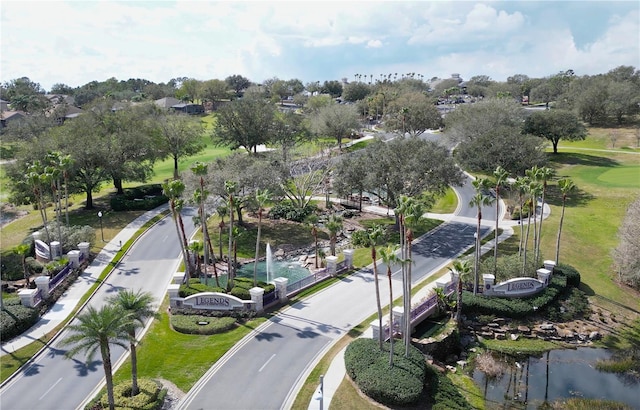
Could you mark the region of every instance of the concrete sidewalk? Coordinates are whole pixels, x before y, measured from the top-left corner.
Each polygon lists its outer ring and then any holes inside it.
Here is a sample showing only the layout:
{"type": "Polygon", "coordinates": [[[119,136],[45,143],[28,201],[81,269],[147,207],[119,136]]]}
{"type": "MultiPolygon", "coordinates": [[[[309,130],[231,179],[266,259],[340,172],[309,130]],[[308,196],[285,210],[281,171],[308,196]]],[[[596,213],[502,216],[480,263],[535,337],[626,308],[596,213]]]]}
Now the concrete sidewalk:
{"type": "Polygon", "coordinates": [[[3,343],[0,349],[0,357],[14,352],[41,338],[53,330],[68,318],[83,297],[97,281],[101,274],[113,259],[122,246],[146,223],[157,215],[168,209],[168,205],[164,205],[151,211],[147,212],[130,223],[105,245],[101,251],[73,284],[56,302],[53,307],[42,316],[35,325],[26,332],[19,336],[3,343]]]}

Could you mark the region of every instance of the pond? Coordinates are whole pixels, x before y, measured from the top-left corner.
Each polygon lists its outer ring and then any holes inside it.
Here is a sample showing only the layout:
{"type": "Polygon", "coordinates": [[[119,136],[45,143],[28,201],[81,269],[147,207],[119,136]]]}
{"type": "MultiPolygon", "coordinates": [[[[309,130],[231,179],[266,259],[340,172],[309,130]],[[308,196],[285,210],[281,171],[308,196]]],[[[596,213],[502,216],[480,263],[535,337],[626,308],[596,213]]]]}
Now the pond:
{"type": "MultiPolygon", "coordinates": [[[[274,260],[267,279],[267,261],[258,261],[257,274],[258,281],[269,282],[278,277],[284,277],[289,279],[289,284],[293,283],[310,275],[310,271],[295,261],[275,261],[274,260]]],[[[246,263],[237,272],[237,277],[244,277],[253,278],[254,263],[246,263]]]]}
{"type": "Polygon", "coordinates": [[[609,400],[625,403],[634,408],[640,407],[640,387],[638,378],[632,378],[627,375],[603,372],[596,369],[595,365],[598,360],[611,358],[612,353],[606,349],[596,348],[579,348],[574,350],[570,349],[553,350],[544,354],[540,357],[527,357],[516,359],[507,359],[508,363],[502,375],[492,379],[477,369],[473,371],[473,379],[484,393],[488,409],[502,407],[508,403],[520,403],[522,408],[535,409],[545,401],[551,402],[559,399],[576,397],[609,400]]]}

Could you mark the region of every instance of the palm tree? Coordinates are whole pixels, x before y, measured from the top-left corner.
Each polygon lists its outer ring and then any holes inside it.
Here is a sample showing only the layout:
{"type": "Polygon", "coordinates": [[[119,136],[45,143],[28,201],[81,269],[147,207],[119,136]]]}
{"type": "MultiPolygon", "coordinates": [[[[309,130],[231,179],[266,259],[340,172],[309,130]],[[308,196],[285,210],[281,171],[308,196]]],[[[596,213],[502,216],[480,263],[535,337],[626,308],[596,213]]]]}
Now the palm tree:
{"type": "Polygon", "coordinates": [[[528,222],[526,234],[524,243],[523,258],[523,263],[522,274],[524,277],[527,261],[527,254],[529,234],[531,221],[532,215],[534,219],[534,256],[536,252],[535,244],[536,246],[536,236],[537,218],[536,213],[537,203],[537,198],[541,192],[542,188],[540,184],[534,181],[530,181],[526,189],[527,189],[529,211],[528,214],[528,222]]]}
{"type": "Polygon", "coordinates": [[[67,229],[70,225],[69,220],[69,195],[68,191],[69,181],[69,174],[73,164],[70,154],[66,155],[60,156],[60,160],[59,164],[61,169],[64,182],[65,208],[65,213],[66,223],[67,229]]]}
{"type": "Polygon", "coordinates": [[[126,324],[126,328],[129,338],[131,359],[132,387],[131,395],[134,396],[139,393],[137,379],[137,363],[136,340],[135,334],[137,329],[144,327],[146,319],[155,316],[155,311],[153,307],[154,299],[153,294],[139,290],[136,292],[127,289],[119,291],[118,294],[109,298],[110,303],[121,309],[129,315],[130,321],[126,324]]]}
{"type": "Polygon", "coordinates": [[[258,208],[258,226],[256,244],[256,249],[254,267],[254,287],[257,286],[257,266],[259,255],[259,247],[261,234],[261,230],[262,218],[265,204],[271,200],[271,194],[268,189],[261,190],[257,189],[256,192],[256,200],[258,208]]]}
{"type": "Polygon", "coordinates": [[[222,246],[222,234],[225,227],[224,217],[228,214],[228,207],[223,205],[219,206],[218,206],[217,210],[216,210],[221,220],[218,226],[219,228],[219,259],[221,260],[223,259],[222,246]]]}
{"type": "Polygon", "coordinates": [[[393,294],[391,274],[391,264],[397,263],[403,265],[410,260],[404,259],[396,255],[399,248],[397,245],[388,245],[387,247],[380,250],[380,254],[383,262],[387,267],[387,274],[389,289],[389,319],[390,341],[390,353],[389,366],[393,367],[394,343],[394,334],[393,311],[393,294]]]}
{"type": "Polygon", "coordinates": [[[14,247],[13,251],[16,255],[20,256],[23,272],[24,277],[26,281],[26,287],[29,288],[30,286],[29,274],[27,268],[26,262],[26,258],[29,254],[31,249],[31,245],[23,243],[14,247]]]}
{"type": "MultiPolygon", "coordinates": [[[[199,275],[203,274],[202,269],[200,254],[204,249],[204,244],[200,241],[194,240],[190,242],[188,247],[194,257],[196,261],[195,272],[199,275]]],[[[206,271],[205,274],[205,285],[206,283],[206,271]]]]}
{"type": "Polygon", "coordinates": [[[526,189],[529,183],[529,178],[525,176],[517,177],[514,185],[518,192],[519,217],[520,233],[519,246],[519,250],[518,254],[521,258],[523,248],[524,230],[523,221],[522,217],[525,200],[524,200],[527,189],[526,189]]]}
{"type": "Polygon", "coordinates": [[[471,206],[477,206],[477,226],[475,246],[474,277],[474,290],[473,288],[474,295],[477,295],[479,280],[480,241],[480,234],[482,215],[482,207],[487,206],[492,204],[493,198],[485,193],[489,186],[488,181],[483,178],[477,178],[472,183],[476,191],[469,204],[471,206]]]}
{"type": "Polygon", "coordinates": [[[554,170],[548,167],[543,167],[539,169],[538,174],[539,181],[543,182],[542,183],[542,194],[541,198],[542,206],[541,204],[540,223],[538,229],[537,244],[535,258],[537,260],[539,260],[542,226],[544,214],[545,196],[548,182],[554,174],[554,170]]]}
{"type": "Polygon", "coordinates": [[[462,289],[463,291],[462,283],[468,276],[471,271],[471,262],[467,259],[457,259],[453,261],[452,267],[448,268],[452,275],[457,274],[457,295],[455,317],[456,322],[459,324],[461,323],[462,308],[462,289]]]}
{"type": "Polygon", "coordinates": [[[50,248],[51,239],[48,227],[48,221],[45,204],[42,185],[46,182],[46,178],[43,174],[43,169],[39,161],[36,161],[28,167],[26,177],[32,189],[43,224],[47,240],[47,244],[50,248]]]}
{"type": "Polygon", "coordinates": [[[233,270],[234,267],[233,264],[232,256],[234,240],[233,236],[234,230],[234,217],[233,219],[234,211],[234,194],[236,190],[236,183],[232,181],[225,181],[225,190],[228,195],[228,205],[230,222],[229,225],[228,256],[228,263],[227,286],[227,291],[230,292],[234,285],[233,270]]]}
{"type": "Polygon", "coordinates": [[[65,353],[69,359],[80,352],[87,352],[86,358],[87,362],[91,362],[95,354],[99,349],[105,374],[108,401],[110,410],[115,409],[111,355],[111,345],[121,346],[126,349],[129,338],[127,330],[131,320],[128,314],[124,314],[121,309],[115,306],[106,305],[98,310],[92,306],[87,307],[86,311],[77,316],[77,322],[67,326],[72,333],[60,342],[62,346],[73,346],[65,353]]]}
{"type": "Polygon", "coordinates": [[[371,248],[371,257],[373,266],[376,300],[378,318],[379,326],[378,324],[379,334],[379,346],[381,351],[383,348],[383,343],[384,339],[383,335],[382,316],[382,309],[380,297],[380,293],[378,280],[377,261],[377,251],[376,247],[380,238],[382,238],[384,234],[384,228],[380,225],[376,225],[367,231],[367,239],[368,243],[371,248]]]}
{"type": "Polygon", "coordinates": [[[176,229],[177,234],[181,245],[181,249],[183,256],[187,278],[190,278],[192,269],[191,268],[192,265],[189,257],[188,246],[181,215],[180,212],[184,203],[180,197],[184,191],[185,187],[184,183],[180,180],[172,180],[165,182],[162,186],[164,195],[166,195],[169,199],[169,206],[176,229]]]}
{"type": "Polygon", "coordinates": [[[209,242],[207,224],[207,218],[205,208],[205,203],[208,193],[205,189],[205,183],[204,178],[207,174],[208,166],[201,162],[195,162],[191,168],[191,170],[194,175],[199,176],[199,182],[200,190],[194,192],[194,199],[199,205],[199,221],[201,225],[203,239],[204,243],[203,245],[204,271],[205,285],[209,284],[208,283],[207,264],[209,259],[208,254],[208,246],[209,242]]]}
{"type": "Polygon", "coordinates": [[[342,230],[343,226],[343,218],[335,214],[330,216],[327,222],[326,226],[329,231],[330,235],[330,252],[332,256],[335,256],[336,248],[337,234],[342,230]]]}
{"type": "Polygon", "coordinates": [[[498,244],[499,211],[500,197],[500,190],[502,186],[506,183],[509,173],[505,169],[500,166],[498,166],[493,173],[493,175],[496,179],[495,183],[496,201],[496,211],[494,241],[494,275],[497,271],[498,244]]]}
{"type": "Polygon", "coordinates": [[[566,200],[569,193],[571,193],[576,187],[574,183],[568,178],[565,178],[558,181],[558,185],[560,190],[562,194],[562,208],[557,237],[555,261],[558,265],[559,261],[560,241],[565,211],[566,200]]]}
{"type": "Polygon", "coordinates": [[[318,269],[318,262],[319,258],[318,251],[318,231],[317,226],[319,218],[316,214],[310,214],[306,219],[307,223],[311,224],[311,233],[314,239],[315,266],[315,269],[318,269]]]}
{"type": "Polygon", "coordinates": [[[53,151],[47,153],[46,160],[48,164],[45,168],[44,171],[51,188],[52,196],[55,203],[55,213],[58,241],[63,242],[61,231],[61,219],[62,205],[60,193],[60,188],[62,173],[60,166],[60,153],[53,151]]]}

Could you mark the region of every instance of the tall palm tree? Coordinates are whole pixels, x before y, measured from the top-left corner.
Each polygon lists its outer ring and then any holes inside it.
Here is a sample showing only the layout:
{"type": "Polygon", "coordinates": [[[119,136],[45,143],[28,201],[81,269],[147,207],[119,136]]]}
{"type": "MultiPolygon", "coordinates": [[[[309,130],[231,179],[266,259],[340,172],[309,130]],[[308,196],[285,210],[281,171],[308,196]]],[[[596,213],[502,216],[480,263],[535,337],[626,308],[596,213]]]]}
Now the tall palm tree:
{"type": "Polygon", "coordinates": [[[65,213],[66,225],[68,229],[70,225],[69,220],[69,194],[68,190],[69,182],[69,176],[73,163],[70,154],[60,156],[60,166],[62,173],[64,184],[65,208],[65,213]]]}
{"type": "Polygon", "coordinates": [[[199,177],[199,191],[194,191],[194,198],[199,206],[199,221],[201,225],[203,240],[204,241],[203,246],[204,270],[205,286],[208,282],[207,265],[209,260],[208,253],[209,249],[208,246],[210,242],[208,236],[207,219],[205,208],[205,202],[209,192],[205,190],[205,182],[204,178],[207,174],[208,170],[208,166],[201,162],[195,162],[191,168],[193,174],[199,177]]]}
{"type": "MultiPolygon", "coordinates": [[[[204,249],[204,244],[200,241],[194,240],[189,243],[188,249],[191,251],[196,262],[195,271],[199,276],[203,273],[202,268],[200,254],[204,249]]],[[[205,285],[206,283],[206,272],[205,275],[205,285]]]]}
{"type": "Polygon", "coordinates": [[[223,231],[225,227],[224,217],[227,216],[228,212],[228,207],[224,205],[220,205],[222,206],[218,206],[216,210],[218,215],[220,218],[220,223],[218,224],[219,230],[219,260],[223,260],[222,240],[223,238],[222,237],[223,231]]]}
{"type": "Polygon", "coordinates": [[[509,176],[509,174],[505,169],[499,166],[494,170],[493,175],[496,179],[494,184],[496,195],[496,216],[495,221],[494,244],[494,275],[497,271],[498,244],[499,213],[500,195],[501,189],[505,184],[509,176]]]}
{"type": "Polygon", "coordinates": [[[258,208],[258,226],[256,243],[256,247],[254,267],[254,287],[257,286],[257,266],[259,255],[259,249],[261,233],[262,216],[263,216],[264,207],[271,199],[271,194],[268,189],[261,190],[257,189],[255,195],[258,208]]]}
{"type": "Polygon", "coordinates": [[[23,243],[14,247],[13,251],[16,255],[20,256],[23,272],[24,277],[26,281],[26,287],[29,288],[30,286],[29,273],[27,269],[26,258],[29,254],[32,247],[28,244],[23,243]]]}
{"type": "Polygon", "coordinates": [[[172,180],[165,182],[162,186],[164,195],[166,195],[169,199],[169,205],[173,220],[175,225],[183,256],[187,278],[191,278],[192,266],[189,256],[188,245],[180,212],[184,203],[180,197],[184,191],[185,187],[184,183],[180,180],[172,180]]]}
{"type": "Polygon", "coordinates": [[[467,259],[457,259],[452,262],[452,267],[449,267],[449,272],[458,274],[457,291],[456,308],[455,315],[455,319],[458,324],[462,323],[461,322],[462,308],[462,292],[463,290],[462,285],[463,281],[467,278],[472,269],[470,261],[467,259]]]}
{"type": "Polygon", "coordinates": [[[25,176],[30,186],[31,186],[42,221],[46,236],[47,244],[50,248],[51,239],[48,227],[48,221],[44,199],[43,186],[46,181],[46,178],[43,173],[43,168],[40,161],[34,161],[27,169],[27,173],[25,176]]]}
{"type": "Polygon", "coordinates": [[[529,178],[525,176],[521,176],[516,178],[514,185],[518,193],[519,217],[520,233],[519,246],[519,250],[518,255],[520,258],[522,254],[524,235],[524,229],[523,220],[522,216],[525,202],[525,195],[529,182],[529,178]]]}
{"type": "Polygon", "coordinates": [[[72,346],[65,354],[70,358],[81,352],[86,352],[86,362],[91,362],[99,349],[105,374],[108,401],[110,410],[115,410],[113,387],[113,371],[111,359],[111,345],[121,346],[126,349],[129,338],[127,330],[130,319],[129,315],[123,313],[121,309],[115,306],[105,305],[99,310],[92,306],[87,307],[86,311],[77,316],[77,323],[73,323],[67,327],[72,333],[61,341],[61,346],[72,346]]]}
{"type": "Polygon", "coordinates": [[[575,184],[568,178],[565,178],[558,181],[558,185],[560,190],[562,194],[562,208],[557,237],[556,246],[556,250],[555,261],[557,265],[559,262],[560,242],[563,223],[565,212],[565,208],[567,196],[576,188],[575,184]]]}
{"type": "Polygon", "coordinates": [[[390,351],[389,366],[393,367],[394,343],[394,334],[393,311],[393,294],[391,273],[392,275],[391,266],[393,264],[399,264],[402,266],[410,260],[401,258],[397,253],[400,248],[396,245],[388,245],[387,247],[380,250],[380,254],[383,262],[387,267],[387,274],[389,289],[389,318],[390,340],[390,351]]]}
{"type": "Polygon", "coordinates": [[[307,223],[311,225],[311,233],[314,239],[315,269],[318,269],[319,252],[318,251],[318,226],[317,226],[319,219],[316,214],[310,214],[306,219],[307,223]]]}
{"type": "MultiPolygon", "coordinates": [[[[402,257],[408,260],[412,260],[412,244],[414,237],[414,231],[419,225],[425,212],[425,204],[412,197],[406,204],[407,205],[402,218],[406,240],[404,241],[405,247],[405,251],[402,257]]],[[[403,297],[403,306],[406,318],[405,323],[405,327],[403,330],[403,338],[405,346],[405,357],[408,357],[410,345],[410,339],[411,327],[409,317],[411,309],[411,295],[412,273],[412,263],[404,264],[406,275],[404,282],[403,297]]]]}
{"type": "Polygon", "coordinates": [[[330,216],[327,222],[326,226],[329,231],[330,235],[330,251],[332,256],[335,256],[336,250],[337,234],[342,230],[343,226],[343,218],[335,214],[330,216]]]}
{"type": "Polygon", "coordinates": [[[384,235],[384,228],[380,225],[376,225],[367,231],[367,240],[371,250],[371,257],[373,266],[376,300],[378,318],[379,340],[379,346],[381,351],[383,348],[383,343],[384,339],[382,321],[382,310],[378,278],[377,263],[377,251],[376,247],[379,241],[384,235]]]}
{"type": "Polygon", "coordinates": [[[136,292],[127,289],[119,291],[118,294],[109,298],[109,302],[123,310],[129,316],[130,320],[126,325],[126,330],[129,336],[131,362],[132,384],[132,390],[131,395],[134,396],[139,393],[137,371],[137,353],[136,346],[137,342],[135,332],[140,328],[144,327],[147,319],[155,316],[156,314],[153,306],[154,302],[154,298],[151,293],[140,290],[136,292]]]}
{"type": "Polygon", "coordinates": [[[234,211],[234,196],[236,189],[236,183],[232,181],[225,181],[225,190],[228,196],[228,205],[230,222],[229,225],[228,257],[227,291],[230,292],[234,285],[233,268],[234,270],[232,255],[233,257],[233,249],[234,239],[233,235],[234,231],[234,217],[233,219],[234,211]]]}
{"type": "Polygon", "coordinates": [[[538,178],[542,185],[541,204],[540,221],[538,229],[537,241],[538,241],[536,249],[535,259],[539,260],[541,237],[542,229],[542,225],[544,217],[544,213],[545,197],[547,186],[548,181],[552,178],[554,174],[554,170],[548,167],[541,167],[538,172],[538,178]]]}
{"type": "Polygon", "coordinates": [[[60,152],[49,151],[46,156],[47,165],[44,170],[50,185],[50,188],[52,193],[52,197],[55,203],[55,210],[56,226],[58,241],[63,242],[61,230],[62,202],[60,192],[62,173],[60,166],[60,152]]]}
{"type": "Polygon", "coordinates": [[[474,276],[474,290],[473,288],[474,295],[477,295],[479,280],[480,241],[480,235],[482,215],[482,207],[490,205],[493,203],[493,198],[485,193],[489,186],[489,184],[487,180],[483,178],[477,178],[472,183],[476,192],[468,205],[477,207],[477,225],[475,245],[474,276]]]}
{"type": "Polygon", "coordinates": [[[537,221],[536,211],[537,205],[537,199],[541,191],[541,184],[534,181],[530,181],[526,189],[527,189],[529,211],[528,214],[528,221],[526,233],[524,242],[522,275],[524,276],[527,263],[527,257],[528,243],[531,221],[532,215],[534,220],[534,256],[536,252],[535,246],[537,241],[536,233],[537,221]]]}

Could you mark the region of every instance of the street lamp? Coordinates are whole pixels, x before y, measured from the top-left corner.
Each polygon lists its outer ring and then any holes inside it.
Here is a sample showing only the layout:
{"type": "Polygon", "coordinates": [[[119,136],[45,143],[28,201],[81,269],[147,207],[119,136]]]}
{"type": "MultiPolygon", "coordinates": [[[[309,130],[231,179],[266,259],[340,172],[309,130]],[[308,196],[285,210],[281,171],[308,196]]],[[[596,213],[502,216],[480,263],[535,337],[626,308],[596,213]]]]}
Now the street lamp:
{"type": "Polygon", "coordinates": [[[97,215],[98,217],[100,222],[101,236],[103,242],[105,241],[104,238],[103,226],[102,219],[103,214],[102,211],[99,211],[97,215]]]}

